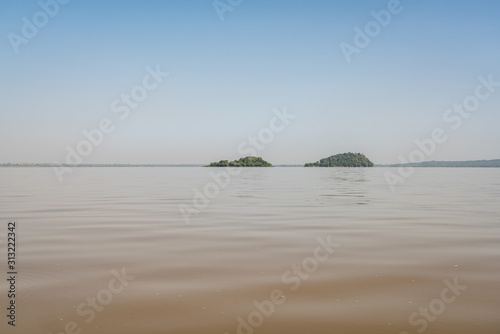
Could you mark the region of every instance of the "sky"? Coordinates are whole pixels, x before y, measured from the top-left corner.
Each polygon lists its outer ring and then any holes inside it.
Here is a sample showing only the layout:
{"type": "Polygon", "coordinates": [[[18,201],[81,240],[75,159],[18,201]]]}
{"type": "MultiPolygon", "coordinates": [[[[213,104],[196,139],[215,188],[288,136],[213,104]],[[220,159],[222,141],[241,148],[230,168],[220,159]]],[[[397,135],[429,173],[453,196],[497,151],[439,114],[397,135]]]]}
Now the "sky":
{"type": "Polygon", "coordinates": [[[500,71],[500,3],[496,0],[465,1],[399,0],[302,0],[180,0],[174,1],[4,0],[0,17],[0,162],[165,163],[208,163],[213,161],[238,159],[250,151],[275,164],[301,164],[344,152],[362,152],[375,163],[395,163],[411,157],[427,160],[475,160],[500,158],[500,71]],[[461,114],[453,106],[462,104],[461,114]]]}

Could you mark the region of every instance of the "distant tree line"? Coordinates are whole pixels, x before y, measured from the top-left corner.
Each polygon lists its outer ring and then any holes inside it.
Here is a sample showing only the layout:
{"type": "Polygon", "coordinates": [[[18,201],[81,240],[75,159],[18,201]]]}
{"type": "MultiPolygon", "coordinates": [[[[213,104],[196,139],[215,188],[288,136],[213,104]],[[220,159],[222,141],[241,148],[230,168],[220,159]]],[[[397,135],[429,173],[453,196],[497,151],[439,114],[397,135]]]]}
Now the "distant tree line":
{"type": "Polygon", "coordinates": [[[500,167],[500,159],[493,160],[485,160],[463,161],[429,161],[417,163],[400,164],[380,165],[386,167],[455,167],[474,168],[472,167],[479,168],[500,167]]]}
{"type": "Polygon", "coordinates": [[[350,153],[346,153],[334,155],[327,158],[322,159],[317,162],[313,163],[306,163],[304,167],[371,167],[374,165],[364,154],[358,153],[354,153],[348,152],[350,153]]]}
{"type": "Polygon", "coordinates": [[[230,161],[226,160],[222,160],[218,162],[213,162],[207,167],[270,167],[273,165],[272,164],[264,160],[260,157],[254,157],[250,156],[248,157],[241,158],[238,160],[230,161]]]}

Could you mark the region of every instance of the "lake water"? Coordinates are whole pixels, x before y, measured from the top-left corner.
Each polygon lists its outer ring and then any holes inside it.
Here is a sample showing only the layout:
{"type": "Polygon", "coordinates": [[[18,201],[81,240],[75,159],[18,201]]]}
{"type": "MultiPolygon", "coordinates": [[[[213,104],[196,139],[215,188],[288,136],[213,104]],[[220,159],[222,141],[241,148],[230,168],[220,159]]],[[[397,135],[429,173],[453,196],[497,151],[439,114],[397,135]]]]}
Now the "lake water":
{"type": "Polygon", "coordinates": [[[223,187],[214,187],[210,173],[222,173],[223,168],[77,168],[60,184],[51,168],[0,168],[1,271],[7,276],[6,257],[7,226],[9,219],[17,219],[17,268],[16,328],[7,325],[7,282],[3,279],[1,285],[2,319],[0,333],[178,333],[346,334],[355,333],[467,333],[500,334],[500,169],[421,168],[393,193],[387,185],[383,174],[390,168],[351,169],[344,168],[244,168],[223,187]],[[193,200],[196,188],[203,194],[206,184],[211,198],[193,200]],[[179,206],[191,215],[181,214],[179,206]]]}

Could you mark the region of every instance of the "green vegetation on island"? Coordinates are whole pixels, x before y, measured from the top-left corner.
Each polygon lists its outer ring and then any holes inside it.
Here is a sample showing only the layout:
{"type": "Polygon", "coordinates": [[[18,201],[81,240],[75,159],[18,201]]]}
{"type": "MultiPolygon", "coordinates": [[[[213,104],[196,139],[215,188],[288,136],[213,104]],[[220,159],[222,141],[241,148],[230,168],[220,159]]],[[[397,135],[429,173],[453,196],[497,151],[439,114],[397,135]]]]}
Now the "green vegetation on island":
{"type": "Polygon", "coordinates": [[[346,153],[334,155],[327,158],[321,159],[320,161],[313,163],[306,163],[304,167],[373,167],[374,164],[363,154],[359,153],[354,153],[348,152],[350,153],[346,153]]]}
{"type": "Polygon", "coordinates": [[[260,157],[255,157],[250,156],[242,158],[238,160],[230,161],[226,160],[222,160],[218,162],[213,162],[208,166],[206,167],[270,167],[273,165],[272,164],[264,160],[260,157]]]}

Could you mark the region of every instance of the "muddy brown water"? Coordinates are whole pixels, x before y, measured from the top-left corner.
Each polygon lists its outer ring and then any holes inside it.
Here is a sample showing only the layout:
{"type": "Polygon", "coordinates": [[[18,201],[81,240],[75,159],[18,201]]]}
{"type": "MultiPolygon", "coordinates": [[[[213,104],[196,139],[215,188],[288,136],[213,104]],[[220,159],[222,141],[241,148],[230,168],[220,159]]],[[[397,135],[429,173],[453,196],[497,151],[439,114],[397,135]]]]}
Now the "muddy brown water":
{"type": "Polygon", "coordinates": [[[9,220],[17,220],[16,328],[7,324],[8,281],[3,279],[0,288],[2,308],[0,333],[146,333],[230,333],[261,334],[448,333],[500,334],[500,169],[420,168],[392,193],[383,174],[396,169],[302,168],[244,168],[228,179],[219,168],[173,168],[77,168],[60,183],[50,168],[0,168],[0,224],[2,277],[7,277],[7,225],[9,220]]]}

